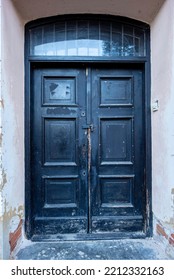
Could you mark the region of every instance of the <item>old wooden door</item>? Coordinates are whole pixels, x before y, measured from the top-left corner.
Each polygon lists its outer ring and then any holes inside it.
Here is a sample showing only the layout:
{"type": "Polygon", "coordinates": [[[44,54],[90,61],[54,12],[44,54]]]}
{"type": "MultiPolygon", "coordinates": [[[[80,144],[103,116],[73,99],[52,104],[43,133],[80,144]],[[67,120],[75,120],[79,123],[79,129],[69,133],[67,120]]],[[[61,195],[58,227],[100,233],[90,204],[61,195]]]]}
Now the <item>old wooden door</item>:
{"type": "Polygon", "coordinates": [[[143,214],[145,209],[144,198],[144,153],[143,120],[143,104],[142,73],[141,69],[134,69],[124,65],[119,67],[111,66],[103,68],[95,68],[91,70],[91,77],[92,83],[91,87],[92,113],[93,132],[91,132],[91,155],[92,159],[91,164],[91,231],[96,233],[99,232],[120,232],[143,231],[143,214]]]}
{"type": "Polygon", "coordinates": [[[107,235],[128,234],[132,232],[140,232],[144,230],[145,208],[145,196],[143,171],[144,167],[144,136],[143,129],[144,117],[143,94],[143,72],[141,67],[130,65],[89,65],[65,66],[55,65],[34,68],[32,78],[32,92],[31,103],[32,107],[31,116],[31,141],[32,207],[32,235],[45,236],[62,236],[75,234],[77,236],[95,236],[101,233],[107,235]]]}

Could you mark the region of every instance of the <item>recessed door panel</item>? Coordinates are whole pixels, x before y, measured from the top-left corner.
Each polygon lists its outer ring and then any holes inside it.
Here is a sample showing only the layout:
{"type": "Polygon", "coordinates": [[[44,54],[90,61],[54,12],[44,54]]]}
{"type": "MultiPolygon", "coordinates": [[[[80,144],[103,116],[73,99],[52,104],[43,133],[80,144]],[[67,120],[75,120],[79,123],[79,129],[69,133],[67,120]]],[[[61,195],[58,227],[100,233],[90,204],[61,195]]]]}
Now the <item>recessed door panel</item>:
{"type": "Polygon", "coordinates": [[[78,180],[73,178],[61,179],[57,179],[53,178],[55,179],[45,179],[44,186],[44,199],[45,201],[44,208],[62,208],[62,209],[66,207],[77,207],[77,195],[79,187],[78,186],[78,180]]]}
{"type": "Polygon", "coordinates": [[[112,78],[112,74],[110,77],[101,78],[100,80],[101,94],[100,92],[101,98],[101,105],[105,106],[110,105],[110,106],[123,104],[121,105],[132,105],[133,99],[133,77],[129,76],[123,77],[116,76],[112,78]]]}
{"type": "Polygon", "coordinates": [[[102,119],[104,118],[100,119],[100,138],[101,136],[100,144],[101,164],[115,164],[121,162],[129,162],[129,164],[132,160],[132,133],[131,135],[133,123],[131,118],[117,119],[114,118],[110,119],[102,119]]]}
{"type": "Polygon", "coordinates": [[[76,103],[76,78],[74,77],[69,78],[71,77],[64,78],[66,77],[49,77],[45,76],[47,77],[43,77],[43,104],[46,105],[72,105],[76,103]]]}
{"type": "Polygon", "coordinates": [[[101,178],[99,184],[100,182],[101,189],[100,187],[101,193],[100,191],[101,199],[100,197],[101,203],[101,207],[106,208],[104,207],[108,207],[113,208],[114,207],[133,206],[133,178],[122,178],[116,177],[118,178],[101,178]]]}
{"type": "Polygon", "coordinates": [[[55,165],[76,165],[77,163],[77,150],[78,148],[76,144],[77,134],[76,136],[77,127],[76,122],[77,124],[76,119],[68,119],[58,118],[54,119],[50,118],[48,120],[48,118],[44,120],[45,127],[44,125],[45,135],[44,149],[45,153],[45,164],[48,165],[52,164],[55,165]]]}

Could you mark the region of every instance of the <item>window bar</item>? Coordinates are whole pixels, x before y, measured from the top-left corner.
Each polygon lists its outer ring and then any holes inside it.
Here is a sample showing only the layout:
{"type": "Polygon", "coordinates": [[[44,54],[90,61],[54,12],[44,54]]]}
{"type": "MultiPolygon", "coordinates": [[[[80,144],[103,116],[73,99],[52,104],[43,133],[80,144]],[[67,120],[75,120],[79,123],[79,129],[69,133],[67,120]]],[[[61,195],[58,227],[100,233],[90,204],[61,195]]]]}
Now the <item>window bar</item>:
{"type": "Polygon", "coordinates": [[[53,39],[52,46],[54,55],[57,55],[56,45],[56,41],[55,32],[56,34],[55,29],[55,22],[53,25],[53,39]]]}
{"type": "Polygon", "coordinates": [[[68,55],[67,44],[67,20],[65,23],[65,55],[67,56],[68,55]]]}
{"type": "Polygon", "coordinates": [[[124,50],[124,27],[122,23],[122,37],[121,50],[121,56],[125,55],[123,54],[124,50]]]}
{"type": "Polygon", "coordinates": [[[29,47],[29,55],[35,55],[34,51],[34,47],[33,40],[32,30],[30,28],[29,33],[29,38],[30,42],[29,47]]]}
{"type": "Polygon", "coordinates": [[[41,41],[42,45],[41,43],[42,48],[41,46],[41,51],[42,55],[46,55],[44,51],[44,42],[43,44],[44,40],[44,25],[41,30],[43,31],[41,31],[42,35],[41,37],[42,37],[41,41]]]}
{"type": "Polygon", "coordinates": [[[143,40],[144,40],[143,44],[144,42],[143,47],[143,55],[146,56],[146,34],[144,30],[143,32],[143,40]]]}
{"type": "Polygon", "coordinates": [[[76,32],[74,33],[76,34],[75,37],[76,35],[75,44],[76,51],[75,49],[75,53],[78,57],[78,21],[76,21],[76,27],[75,25],[76,32]]]}
{"type": "Polygon", "coordinates": [[[133,56],[135,56],[135,28],[133,26],[133,56]]]}
{"type": "Polygon", "coordinates": [[[112,38],[112,28],[113,30],[112,25],[112,21],[110,24],[110,50],[109,55],[112,56],[112,45],[113,47],[112,38]]]}
{"type": "Polygon", "coordinates": [[[99,28],[99,35],[98,48],[98,56],[102,55],[102,51],[100,47],[101,43],[100,41],[101,39],[101,32],[100,34],[101,31],[100,20],[98,24],[99,28]]]}
{"type": "Polygon", "coordinates": [[[88,35],[87,40],[88,38],[87,45],[87,53],[89,57],[89,19],[87,22],[87,28],[88,32],[87,32],[88,34],[87,37],[88,35]]]}

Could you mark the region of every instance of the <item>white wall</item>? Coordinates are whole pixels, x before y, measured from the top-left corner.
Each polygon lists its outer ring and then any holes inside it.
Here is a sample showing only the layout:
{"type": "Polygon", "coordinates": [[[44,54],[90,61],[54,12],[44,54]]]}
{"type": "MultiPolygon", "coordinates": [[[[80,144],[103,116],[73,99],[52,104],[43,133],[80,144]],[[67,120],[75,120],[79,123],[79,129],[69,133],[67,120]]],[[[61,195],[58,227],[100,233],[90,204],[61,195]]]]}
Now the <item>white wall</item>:
{"type": "Polygon", "coordinates": [[[172,197],[172,191],[174,194],[174,0],[167,0],[166,1],[160,11],[151,25],[151,58],[152,76],[151,80],[152,84],[152,103],[155,99],[159,99],[159,111],[152,113],[152,147],[153,155],[152,153],[153,179],[152,183],[153,197],[153,211],[156,218],[170,227],[174,226],[174,213],[172,197]]]}
{"type": "Polygon", "coordinates": [[[3,123],[2,136],[2,150],[3,178],[4,178],[2,187],[3,191],[4,208],[3,211],[3,255],[4,259],[9,257],[9,233],[14,231],[16,229],[23,214],[24,200],[24,120],[24,107],[23,103],[24,97],[24,40],[23,36],[24,32],[23,28],[23,24],[12,3],[11,0],[2,1],[2,58],[2,92],[3,112],[2,119],[3,123]]]}

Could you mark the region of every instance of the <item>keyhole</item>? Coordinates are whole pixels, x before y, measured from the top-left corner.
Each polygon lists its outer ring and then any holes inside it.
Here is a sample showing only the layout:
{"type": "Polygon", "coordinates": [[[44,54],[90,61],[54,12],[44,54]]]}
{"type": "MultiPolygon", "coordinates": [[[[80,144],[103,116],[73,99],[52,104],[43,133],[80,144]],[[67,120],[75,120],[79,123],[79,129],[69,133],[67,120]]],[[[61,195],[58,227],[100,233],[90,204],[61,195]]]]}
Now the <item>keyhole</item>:
{"type": "Polygon", "coordinates": [[[82,175],[85,176],[86,176],[86,171],[82,171],[82,175]]]}
{"type": "Polygon", "coordinates": [[[85,115],[85,111],[82,111],[81,114],[82,117],[86,116],[85,115]]]}

